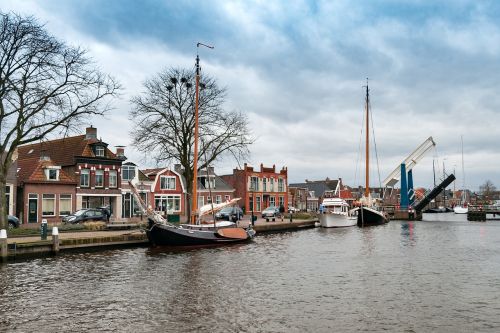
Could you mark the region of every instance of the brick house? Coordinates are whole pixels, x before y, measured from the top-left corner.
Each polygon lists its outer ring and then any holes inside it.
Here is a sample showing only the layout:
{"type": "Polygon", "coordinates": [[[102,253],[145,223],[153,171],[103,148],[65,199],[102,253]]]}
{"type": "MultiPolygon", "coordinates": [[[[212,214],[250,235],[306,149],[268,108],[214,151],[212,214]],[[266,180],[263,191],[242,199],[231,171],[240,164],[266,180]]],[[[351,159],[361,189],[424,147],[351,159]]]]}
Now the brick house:
{"type": "MultiPolygon", "coordinates": [[[[352,191],[349,187],[344,185],[341,178],[337,179],[331,179],[327,178],[324,180],[316,181],[312,181],[306,180],[305,183],[298,183],[290,184],[290,188],[306,188],[309,192],[308,198],[312,201],[317,201],[319,205],[322,203],[324,198],[341,198],[345,200],[352,205],[355,200],[352,191]]],[[[312,205],[307,209],[314,210],[314,205],[312,205]]]]}
{"type": "Polygon", "coordinates": [[[180,174],[180,166],[176,165],[174,169],[166,168],[147,169],[142,171],[151,183],[150,188],[151,194],[148,202],[154,210],[164,212],[164,214],[176,214],[184,216],[186,215],[186,204],[187,196],[184,177],[180,174]]]}
{"type": "Polygon", "coordinates": [[[198,208],[205,204],[216,203],[221,203],[235,198],[235,190],[228,184],[219,176],[215,174],[213,167],[208,167],[208,175],[207,173],[207,169],[201,170],[198,173],[198,183],[197,187],[198,197],[198,208]]]}
{"type": "Polygon", "coordinates": [[[247,214],[252,211],[259,212],[270,206],[278,206],[283,205],[286,209],[288,206],[288,175],[286,166],[277,172],[275,166],[271,167],[265,167],[261,163],[259,171],[250,166],[245,163],[243,169],[234,169],[232,175],[225,175],[221,177],[227,184],[235,189],[235,197],[242,198],[239,204],[247,214]]]}
{"type": "Polygon", "coordinates": [[[22,146],[18,150],[18,206],[19,216],[23,223],[40,223],[42,219],[46,219],[50,222],[60,222],[62,217],[78,209],[106,206],[110,207],[112,217],[121,216],[121,170],[122,160],[107,148],[108,144],[97,138],[97,129],[92,126],[86,129],[86,134],[22,146]]]}

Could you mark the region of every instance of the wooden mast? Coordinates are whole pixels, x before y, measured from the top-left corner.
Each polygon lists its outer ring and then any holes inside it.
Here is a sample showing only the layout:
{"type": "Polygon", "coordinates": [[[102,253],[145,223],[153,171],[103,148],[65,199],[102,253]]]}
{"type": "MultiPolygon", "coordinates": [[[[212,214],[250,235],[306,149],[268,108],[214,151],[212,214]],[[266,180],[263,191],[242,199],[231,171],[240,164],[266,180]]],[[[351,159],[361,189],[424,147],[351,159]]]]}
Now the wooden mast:
{"type": "Polygon", "coordinates": [[[366,99],[365,103],[366,113],[366,140],[365,145],[366,149],[365,164],[365,197],[368,198],[370,193],[369,186],[369,95],[368,80],[367,78],[366,93],[366,99]]]}
{"type": "Polygon", "coordinates": [[[197,173],[198,151],[198,113],[199,91],[199,56],[197,53],[196,62],[196,74],[195,97],[195,122],[194,145],[194,151],[193,174],[193,186],[192,197],[191,220],[191,224],[196,224],[197,198],[197,173]]]}

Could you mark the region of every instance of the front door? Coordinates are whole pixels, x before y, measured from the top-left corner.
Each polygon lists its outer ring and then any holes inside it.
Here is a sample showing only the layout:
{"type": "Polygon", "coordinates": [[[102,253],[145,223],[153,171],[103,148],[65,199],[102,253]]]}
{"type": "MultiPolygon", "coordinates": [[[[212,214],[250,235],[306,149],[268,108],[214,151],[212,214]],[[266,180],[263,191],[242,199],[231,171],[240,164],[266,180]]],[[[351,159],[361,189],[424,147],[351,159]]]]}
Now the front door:
{"type": "Polygon", "coordinates": [[[38,201],[37,198],[36,198],[32,197],[34,198],[29,198],[28,205],[28,223],[37,223],[38,213],[37,205],[38,201]]]}

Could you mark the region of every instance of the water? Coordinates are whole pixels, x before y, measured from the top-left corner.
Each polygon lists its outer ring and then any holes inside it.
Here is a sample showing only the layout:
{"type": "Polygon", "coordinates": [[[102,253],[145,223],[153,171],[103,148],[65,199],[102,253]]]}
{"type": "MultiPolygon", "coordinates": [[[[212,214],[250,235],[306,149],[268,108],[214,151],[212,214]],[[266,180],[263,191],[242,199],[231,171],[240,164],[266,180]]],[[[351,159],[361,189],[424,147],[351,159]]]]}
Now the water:
{"type": "Polygon", "coordinates": [[[500,328],[500,222],[472,223],[454,214],[429,214],[420,222],[391,221],[388,225],[362,229],[355,227],[344,229],[315,229],[259,236],[253,243],[180,252],[150,250],[146,248],[111,250],[105,252],[64,254],[53,258],[37,259],[0,266],[0,331],[17,332],[194,332],[356,332],[360,331],[429,332],[498,332],[500,328]]]}

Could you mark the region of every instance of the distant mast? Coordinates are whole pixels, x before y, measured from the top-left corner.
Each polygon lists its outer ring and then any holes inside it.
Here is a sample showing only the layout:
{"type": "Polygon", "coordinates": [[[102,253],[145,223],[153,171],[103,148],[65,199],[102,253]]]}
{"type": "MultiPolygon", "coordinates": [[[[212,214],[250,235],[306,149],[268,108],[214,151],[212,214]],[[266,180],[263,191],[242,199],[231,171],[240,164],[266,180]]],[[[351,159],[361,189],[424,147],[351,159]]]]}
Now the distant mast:
{"type": "Polygon", "coordinates": [[[368,79],[367,77],[366,94],[366,99],[365,103],[366,113],[366,140],[365,145],[366,149],[365,172],[365,197],[368,198],[369,196],[370,191],[369,186],[369,94],[368,79]]]}

